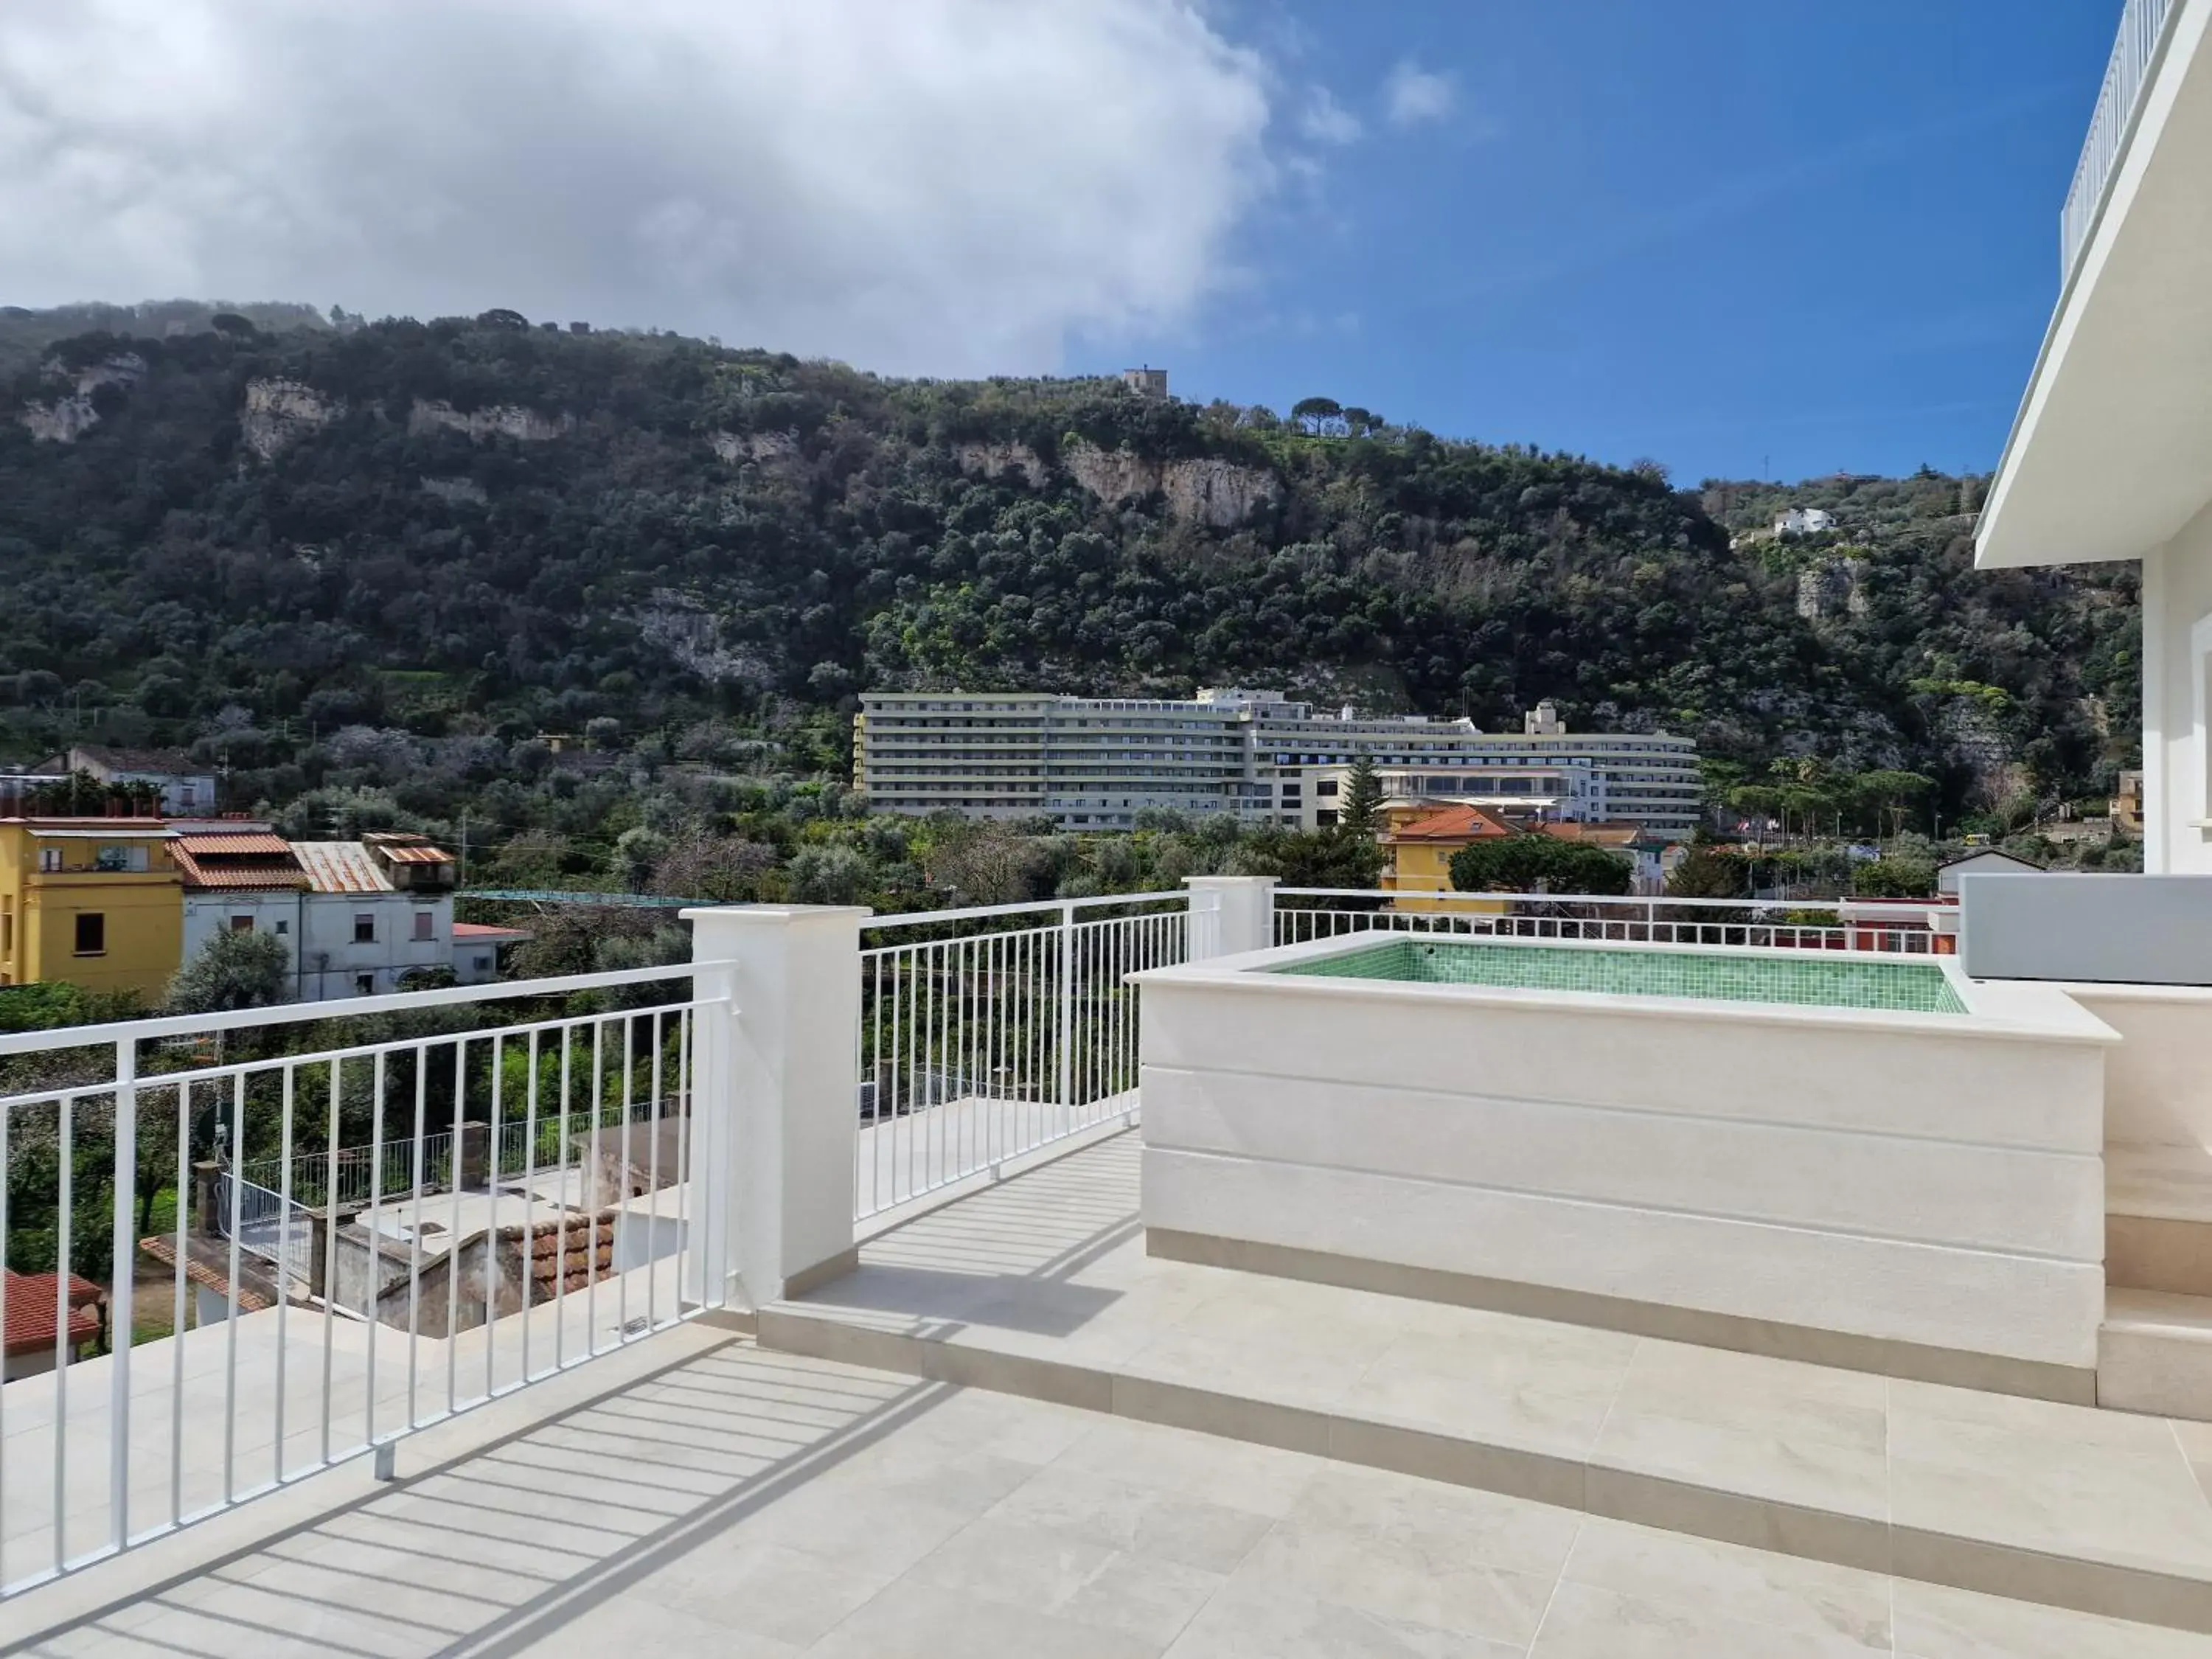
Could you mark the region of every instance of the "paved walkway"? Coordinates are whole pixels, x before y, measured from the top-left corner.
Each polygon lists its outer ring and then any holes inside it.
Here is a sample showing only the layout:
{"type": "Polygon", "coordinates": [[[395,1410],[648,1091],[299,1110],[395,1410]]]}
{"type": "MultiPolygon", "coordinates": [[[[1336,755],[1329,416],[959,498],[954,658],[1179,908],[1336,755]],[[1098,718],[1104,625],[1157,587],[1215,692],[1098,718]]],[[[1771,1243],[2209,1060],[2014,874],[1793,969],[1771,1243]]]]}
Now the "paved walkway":
{"type": "Polygon", "coordinates": [[[2199,1631],[2212,1630],[2212,1425],[1982,1393],[1147,1257],[1137,1219],[1137,1137],[1126,1135],[944,1208],[870,1243],[858,1273],[763,1315],[763,1345],[1235,1437],[1358,1463],[1420,1473],[1569,1509],[1785,1551],[1802,1557],[2199,1631]]]}
{"type": "MultiPolygon", "coordinates": [[[[135,1659],[653,1654],[659,1659],[2203,1659],[2212,1639],[2038,1607],[1597,1518],[1504,1496],[1046,1403],[764,1352],[735,1340],[502,1443],[370,1496],[10,1652],[135,1659]]],[[[35,1618],[40,1590],[0,1617],[35,1618]]]]}
{"type": "MultiPolygon", "coordinates": [[[[650,1653],[657,1659],[2212,1659],[2212,1638],[1994,1596],[1592,1512],[1481,1487],[1465,1466],[1419,1473],[1254,1441],[1249,1417],[1230,1437],[1104,1410],[776,1351],[695,1324],[672,1330],[410,1440],[396,1485],[375,1486],[358,1462],[0,1606],[0,1653],[111,1659],[410,1659],[650,1653]]],[[[1599,1334],[1556,1328],[1558,1350],[1437,1327],[1448,1312],[1398,1301],[1378,1311],[1306,1300],[1338,1292],[1148,1261],[1134,1237],[1131,1142],[1086,1151],[878,1239],[840,1294],[838,1328],[903,1340],[916,1295],[973,1310],[936,1333],[1000,1333],[994,1364],[1043,1366],[1055,1343],[1154,1359],[1155,1404],[1279,1386],[1309,1400],[1371,1385],[1413,1422],[1459,1413],[1538,1439],[1582,1410],[1580,1377],[1597,1375],[1599,1334]]],[[[1696,1478],[1833,1480],[1869,1426],[1844,1384],[1749,1385],[1790,1373],[1679,1370],[1633,1341],[1611,1364],[1607,1420],[1652,1419],[1634,1440],[1696,1478]]],[[[1952,1433],[1997,1475],[1951,1464],[1981,1503],[2009,1499],[2002,1475],[2039,1438],[2041,1406],[1984,1402],[1984,1419],[1881,1413],[1884,1456],[1906,1463],[1936,1455],[1899,1432],[1952,1433]]],[[[2077,1494],[2095,1498],[2129,1437],[2161,1422],[2102,1413],[2117,1442],[2065,1450],[2077,1494]]],[[[2170,1513],[2134,1517],[2126,1538],[2172,1551],[2170,1513]]]]}

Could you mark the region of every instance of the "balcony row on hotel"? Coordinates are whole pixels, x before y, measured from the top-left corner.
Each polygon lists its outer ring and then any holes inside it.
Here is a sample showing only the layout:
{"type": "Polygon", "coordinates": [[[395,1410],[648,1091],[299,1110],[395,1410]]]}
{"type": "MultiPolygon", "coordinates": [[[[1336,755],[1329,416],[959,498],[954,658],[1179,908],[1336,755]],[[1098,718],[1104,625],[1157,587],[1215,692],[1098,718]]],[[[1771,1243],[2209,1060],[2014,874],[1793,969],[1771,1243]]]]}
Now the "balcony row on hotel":
{"type": "Polygon", "coordinates": [[[881,811],[921,813],[945,811],[986,817],[1049,817],[1066,829],[1132,829],[1142,811],[1230,811],[1249,822],[1313,827],[1334,821],[1333,785],[1360,757],[1389,772],[1403,790],[1547,820],[1630,821],[1657,840],[1686,841],[1696,823],[1703,793],[1694,741],[1656,732],[1571,733],[1548,701],[1524,716],[1522,732],[1482,732],[1471,720],[1325,714],[1275,690],[1205,688],[1192,700],[1098,699],[1036,693],[865,693],[854,728],[854,782],[881,811]]]}

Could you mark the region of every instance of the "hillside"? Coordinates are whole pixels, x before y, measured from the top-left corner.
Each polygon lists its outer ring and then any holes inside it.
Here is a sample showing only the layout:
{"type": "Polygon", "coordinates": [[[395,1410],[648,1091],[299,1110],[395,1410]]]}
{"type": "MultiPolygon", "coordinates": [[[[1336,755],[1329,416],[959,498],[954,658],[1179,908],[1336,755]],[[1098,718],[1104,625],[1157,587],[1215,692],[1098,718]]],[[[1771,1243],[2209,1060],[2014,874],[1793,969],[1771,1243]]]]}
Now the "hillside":
{"type": "Polygon", "coordinates": [[[1509,722],[1547,696],[1577,725],[1666,727],[1754,772],[1784,754],[1936,774],[1953,811],[2015,792],[2087,795],[2134,756],[2136,632],[2132,568],[1974,574],[1967,539],[1976,481],[1937,477],[1672,488],[1662,473],[1376,425],[1357,438],[1255,410],[1145,400],[1108,380],[911,382],[667,335],[555,331],[495,312],[479,319],[258,329],[95,331],[45,340],[0,383],[0,757],[24,757],[75,734],[194,744],[239,770],[240,792],[274,800],[364,773],[326,739],[418,741],[471,789],[515,771],[505,750],[544,732],[586,733],[612,751],[653,735],[665,756],[719,766],[836,769],[843,716],[860,689],[939,684],[1187,695],[1199,682],[1279,684],[1322,700],[1509,722]],[[1788,503],[1831,506],[1840,530],[1802,542],[1741,539],[1788,503]]]}

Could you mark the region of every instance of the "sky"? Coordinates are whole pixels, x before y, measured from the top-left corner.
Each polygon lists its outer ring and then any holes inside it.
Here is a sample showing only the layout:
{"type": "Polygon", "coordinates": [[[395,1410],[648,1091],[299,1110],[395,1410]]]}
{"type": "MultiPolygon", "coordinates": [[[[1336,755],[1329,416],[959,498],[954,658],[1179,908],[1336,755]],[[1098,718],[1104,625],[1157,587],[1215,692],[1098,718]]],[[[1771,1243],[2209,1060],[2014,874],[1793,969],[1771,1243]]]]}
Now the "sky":
{"type": "Polygon", "coordinates": [[[2057,220],[2110,47],[2121,0],[78,0],[11,11],[0,39],[0,304],[179,297],[303,300],[376,315],[446,315],[507,305],[532,317],[671,328],[905,374],[1076,374],[1164,365],[1177,396],[1273,406],[1323,394],[1443,434],[1665,464],[1677,480],[1993,468],[2057,289],[2057,220]]]}

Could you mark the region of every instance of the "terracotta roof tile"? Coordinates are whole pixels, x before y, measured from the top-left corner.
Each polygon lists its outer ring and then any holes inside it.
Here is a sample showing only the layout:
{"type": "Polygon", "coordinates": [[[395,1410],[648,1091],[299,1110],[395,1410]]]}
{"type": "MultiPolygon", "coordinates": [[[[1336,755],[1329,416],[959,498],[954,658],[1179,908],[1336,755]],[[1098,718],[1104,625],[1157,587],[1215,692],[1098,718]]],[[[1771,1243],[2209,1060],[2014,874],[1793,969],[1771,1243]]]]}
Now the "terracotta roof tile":
{"type": "MultiPolygon", "coordinates": [[[[204,1258],[205,1253],[219,1246],[227,1250],[224,1241],[203,1239],[199,1236],[187,1234],[185,1276],[191,1282],[228,1299],[231,1284],[222,1267],[204,1258]]],[[[264,1286],[256,1285],[250,1272],[242,1266],[238,1289],[238,1304],[242,1312],[260,1311],[274,1306],[277,1298],[264,1286]]],[[[175,1238],[168,1234],[140,1240],[139,1249],[151,1257],[173,1268],[178,1258],[175,1238]]]]}
{"type": "Polygon", "coordinates": [[[1511,828],[1493,813],[1482,808],[1462,804],[1445,806],[1412,821],[1383,836],[1384,842],[1465,841],[1513,834],[1511,828]]]}
{"type": "Polygon", "coordinates": [[[232,831],[218,830],[195,830],[180,833],[176,844],[184,850],[201,855],[268,855],[287,860],[292,857],[291,844],[271,831],[257,830],[232,831]]]}
{"type": "MultiPolygon", "coordinates": [[[[0,1346],[9,1357],[52,1348],[56,1334],[57,1274],[52,1272],[24,1273],[5,1269],[5,1323],[0,1346]]],[[[68,1339],[72,1346],[93,1340],[99,1333],[100,1319],[96,1307],[104,1294],[98,1286],[72,1273],[69,1277],[70,1317],[68,1339]]]]}

